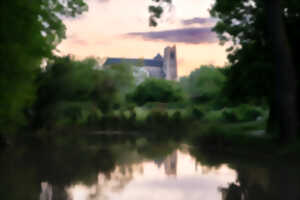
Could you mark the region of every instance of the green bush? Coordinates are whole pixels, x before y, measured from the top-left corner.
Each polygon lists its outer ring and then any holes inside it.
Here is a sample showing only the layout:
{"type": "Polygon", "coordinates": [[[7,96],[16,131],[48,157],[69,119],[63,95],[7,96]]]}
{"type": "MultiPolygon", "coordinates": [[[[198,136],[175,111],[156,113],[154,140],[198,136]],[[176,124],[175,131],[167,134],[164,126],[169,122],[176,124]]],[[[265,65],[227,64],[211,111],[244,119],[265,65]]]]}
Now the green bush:
{"type": "Polygon", "coordinates": [[[230,108],[224,108],[220,110],[215,110],[207,112],[205,116],[204,117],[205,120],[210,121],[214,121],[233,122],[238,122],[253,121],[257,119],[257,117],[261,116],[263,117],[265,116],[265,112],[262,108],[246,104],[243,104],[236,107],[230,108]]]}
{"type": "Polygon", "coordinates": [[[237,114],[239,122],[240,121],[252,121],[257,119],[257,117],[265,115],[264,114],[263,109],[262,109],[258,107],[247,104],[242,104],[232,110],[237,114]]]}
{"type": "Polygon", "coordinates": [[[223,118],[223,121],[230,122],[237,122],[238,120],[238,118],[235,112],[231,109],[227,109],[229,108],[225,109],[224,109],[222,114],[223,118]]]}
{"type": "Polygon", "coordinates": [[[193,71],[188,77],[184,77],[180,79],[180,83],[184,90],[191,98],[193,102],[200,103],[205,103],[214,100],[220,95],[222,88],[225,84],[226,78],[219,68],[217,68],[213,66],[201,66],[201,67],[193,71]]]}
{"type": "Polygon", "coordinates": [[[139,85],[132,93],[127,96],[127,99],[136,103],[139,105],[143,105],[150,102],[170,103],[171,102],[180,102],[184,100],[184,94],[182,90],[177,84],[176,82],[160,79],[149,78],[139,85]]]}
{"type": "Polygon", "coordinates": [[[215,110],[207,112],[203,119],[206,121],[222,121],[224,120],[223,111],[224,110],[220,110],[214,111],[215,110]]]}
{"type": "Polygon", "coordinates": [[[38,96],[34,109],[36,126],[42,127],[46,124],[58,124],[62,126],[67,125],[76,124],[80,125],[95,124],[97,120],[101,119],[102,112],[106,114],[110,112],[114,109],[120,109],[125,103],[125,97],[128,92],[133,89],[134,83],[131,67],[123,64],[114,65],[104,69],[97,69],[94,67],[98,66],[97,60],[91,58],[81,61],[77,61],[69,57],[64,57],[60,58],[55,58],[49,62],[44,71],[39,74],[37,84],[39,85],[38,96]]]}
{"type": "Polygon", "coordinates": [[[54,106],[53,114],[48,117],[51,117],[53,122],[58,126],[63,126],[82,125],[90,123],[91,123],[91,120],[97,120],[101,119],[102,114],[100,110],[95,107],[92,103],[88,102],[61,102],[54,106]]]}
{"type": "Polygon", "coordinates": [[[167,122],[168,122],[169,118],[168,113],[163,111],[151,111],[148,115],[147,120],[146,118],[147,123],[151,124],[155,124],[160,123],[158,124],[163,124],[167,122]]]}
{"type": "Polygon", "coordinates": [[[192,110],[192,116],[197,119],[202,119],[204,117],[204,113],[203,109],[197,107],[193,107],[192,110]]]}

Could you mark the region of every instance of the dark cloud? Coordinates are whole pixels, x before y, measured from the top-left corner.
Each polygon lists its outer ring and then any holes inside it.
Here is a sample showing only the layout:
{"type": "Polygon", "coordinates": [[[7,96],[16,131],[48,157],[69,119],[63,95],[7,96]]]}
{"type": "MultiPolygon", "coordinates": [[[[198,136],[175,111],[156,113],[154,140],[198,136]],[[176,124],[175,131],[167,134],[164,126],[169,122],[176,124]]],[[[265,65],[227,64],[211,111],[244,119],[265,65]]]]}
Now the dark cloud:
{"type": "Polygon", "coordinates": [[[198,44],[209,43],[213,43],[217,41],[217,39],[216,34],[212,32],[211,27],[202,27],[200,28],[187,28],[170,30],[153,32],[138,32],[128,33],[127,36],[132,37],[140,37],[146,40],[156,40],[170,42],[177,43],[198,44]]]}
{"type": "Polygon", "coordinates": [[[195,17],[195,18],[183,20],[181,21],[183,25],[189,25],[198,24],[203,25],[210,24],[214,24],[218,21],[214,18],[203,18],[195,17]]]}

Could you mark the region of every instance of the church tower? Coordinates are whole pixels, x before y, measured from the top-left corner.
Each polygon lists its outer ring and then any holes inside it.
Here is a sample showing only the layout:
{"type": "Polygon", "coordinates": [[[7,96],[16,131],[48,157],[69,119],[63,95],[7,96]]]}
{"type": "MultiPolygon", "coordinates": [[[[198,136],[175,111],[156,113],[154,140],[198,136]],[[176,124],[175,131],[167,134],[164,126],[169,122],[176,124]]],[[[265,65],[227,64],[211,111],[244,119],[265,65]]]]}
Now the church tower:
{"type": "Polygon", "coordinates": [[[172,47],[166,47],[164,50],[164,57],[163,70],[165,74],[165,79],[170,80],[177,80],[177,58],[176,51],[176,47],[175,45],[172,47]]]}

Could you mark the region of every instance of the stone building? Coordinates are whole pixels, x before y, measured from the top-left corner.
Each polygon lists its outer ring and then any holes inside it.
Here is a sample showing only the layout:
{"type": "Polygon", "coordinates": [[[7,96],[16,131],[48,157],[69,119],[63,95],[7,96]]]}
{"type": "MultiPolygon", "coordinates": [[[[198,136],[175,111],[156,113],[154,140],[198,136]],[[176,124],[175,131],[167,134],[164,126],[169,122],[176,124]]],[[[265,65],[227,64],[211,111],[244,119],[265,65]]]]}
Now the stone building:
{"type": "Polygon", "coordinates": [[[152,59],[148,59],[116,58],[109,58],[105,61],[104,66],[107,66],[115,64],[123,63],[130,64],[136,66],[142,67],[148,74],[148,76],[157,78],[161,78],[169,80],[177,80],[177,63],[176,46],[172,46],[174,47],[167,47],[164,49],[164,53],[163,57],[159,54],[158,54],[152,59]]]}

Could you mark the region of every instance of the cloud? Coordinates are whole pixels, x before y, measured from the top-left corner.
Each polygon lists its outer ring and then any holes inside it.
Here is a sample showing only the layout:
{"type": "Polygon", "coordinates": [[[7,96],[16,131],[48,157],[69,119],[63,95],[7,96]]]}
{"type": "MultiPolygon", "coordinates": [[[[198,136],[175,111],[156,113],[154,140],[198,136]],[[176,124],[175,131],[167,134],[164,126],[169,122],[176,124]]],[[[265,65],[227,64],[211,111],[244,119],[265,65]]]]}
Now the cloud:
{"type": "Polygon", "coordinates": [[[203,18],[195,17],[195,18],[183,20],[180,22],[184,25],[191,25],[196,24],[205,25],[210,24],[214,24],[218,21],[214,18],[203,18]]]}
{"type": "Polygon", "coordinates": [[[100,3],[107,3],[111,0],[96,0],[100,3]]]}
{"type": "Polygon", "coordinates": [[[143,40],[162,41],[178,43],[195,44],[213,43],[217,42],[217,38],[215,33],[211,31],[211,27],[201,27],[199,28],[187,28],[170,30],[153,32],[135,32],[126,34],[127,36],[132,37],[139,37],[145,39],[143,40]]]}
{"type": "Polygon", "coordinates": [[[74,35],[67,36],[68,42],[74,45],[84,47],[84,46],[88,46],[90,45],[88,41],[84,39],[83,39],[77,35],[73,34],[74,35]]]}

